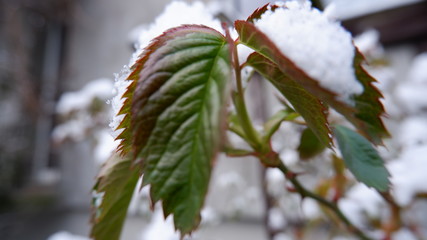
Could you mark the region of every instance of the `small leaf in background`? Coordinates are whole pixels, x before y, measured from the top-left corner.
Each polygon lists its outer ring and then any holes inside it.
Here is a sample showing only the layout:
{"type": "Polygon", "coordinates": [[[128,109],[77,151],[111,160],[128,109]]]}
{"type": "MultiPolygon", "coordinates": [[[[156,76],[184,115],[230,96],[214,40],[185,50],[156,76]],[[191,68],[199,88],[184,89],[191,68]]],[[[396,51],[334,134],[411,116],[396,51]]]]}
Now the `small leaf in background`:
{"type": "Polygon", "coordinates": [[[315,156],[320,153],[325,149],[325,145],[321,143],[313,132],[310,128],[306,128],[302,133],[300,141],[300,143],[297,149],[299,153],[299,157],[304,160],[315,156]]]}
{"type": "Polygon", "coordinates": [[[226,116],[225,111],[226,101],[229,96],[228,85],[231,79],[230,47],[224,36],[218,32],[210,28],[198,25],[186,25],[169,30],[154,40],[147,50],[146,59],[142,68],[133,97],[131,128],[133,132],[133,150],[136,155],[135,164],[142,163],[143,167],[143,185],[150,185],[150,194],[153,204],[161,200],[165,216],[173,214],[175,228],[183,235],[191,233],[200,223],[200,213],[208,188],[213,161],[219,149],[219,143],[224,133],[226,116]]]}
{"type": "Polygon", "coordinates": [[[382,159],[369,141],[359,134],[348,128],[343,126],[335,126],[334,129],[335,136],[337,140],[339,149],[343,157],[346,167],[351,171],[358,181],[359,181],[382,192],[388,191],[389,185],[389,174],[382,159]]]}
{"type": "Polygon", "coordinates": [[[128,207],[136,186],[139,176],[138,168],[131,168],[132,158],[131,156],[124,157],[116,155],[113,155],[102,167],[100,172],[97,178],[97,182],[94,188],[95,193],[103,196],[99,199],[96,199],[92,211],[92,220],[93,224],[90,235],[96,240],[116,240],[120,239],[120,236],[126,216],[128,207]],[[96,206],[96,202],[100,200],[101,202],[100,206],[96,206]]]}

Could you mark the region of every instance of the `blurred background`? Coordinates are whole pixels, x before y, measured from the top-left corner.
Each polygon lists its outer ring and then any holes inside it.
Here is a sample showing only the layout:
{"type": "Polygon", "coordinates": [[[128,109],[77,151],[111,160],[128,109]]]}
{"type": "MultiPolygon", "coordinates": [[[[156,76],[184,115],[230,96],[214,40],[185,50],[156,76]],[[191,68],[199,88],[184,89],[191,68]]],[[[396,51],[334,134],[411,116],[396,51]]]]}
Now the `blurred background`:
{"type": "MultiPolygon", "coordinates": [[[[89,219],[92,186],[99,167],[111,153],[114,144],[108,128],[110,117],[108,101],[113,95],[114,73],[119,73],[134,52],[138,29],[151,23],[171,0],[0,0],[0,240],[85,239],[90,229],[89,219]]],[[[427,109],[427,74],[427,57],[420,54],[427,51],[427,2],[419,0],[323,0],[313,1],[313,5],[321,9],[334,2],[333,15],[355,36],[359,36],[360,47],[372,62],[372,72],[380,81],[380,87],[385,93],[385,103],[390,116],[386,121],[392,133],[399,135],[403,131],[400,127],[408,116],[416,116],[420,127],[415,129],[422,131],[427,109]],[[417,70],[422,78],[414,88],[415,93],[406,88],[417,70]],[[426,91],[421,93],[415,89],[426,91]]],[[[264,229],[267,208],[271,210],[262,185],[265,173],[255,160],[237,159],[230,160],[220,159],[215,170],[211,190],[216,193],[208,196],[206,216],[211,222],[201,229],[199,239],[270,239],[271,232],[264,229]]],[[[156,217],[149,214],[146,196],[143,192],[139,199],[133,202],[130,215],[123,234],[123,239],[144,239],[144,233],[156,217]]],[[[206,2],[217,15],[231,20],[244,19],[255,9],[268,2],[264,0],[223,0],[206,2]]],[[[282,215],[283,208],[278,212],[268,212],[275,218],[276,227],[293,226],[293,231],[303,225],[305,212],[299,210],[292,216],[285,219],[282,215]]],[[[384,153],[385,158],[398,158],[404,145],[413,138],[402,142],[391,142],[391,153],[384,153]]],[[[274,175],[270,173],[268,181],[277,181],[274,175]]],[[[281,239],[298,239],[283,234],[281,239]]],[[[427,224],[425,211],[423,222],[427,224]]],[[[288,208],[299,208],[291,204],[288,208]]],[[[302,239],[312,239],[308,235],[302,239]]]]}

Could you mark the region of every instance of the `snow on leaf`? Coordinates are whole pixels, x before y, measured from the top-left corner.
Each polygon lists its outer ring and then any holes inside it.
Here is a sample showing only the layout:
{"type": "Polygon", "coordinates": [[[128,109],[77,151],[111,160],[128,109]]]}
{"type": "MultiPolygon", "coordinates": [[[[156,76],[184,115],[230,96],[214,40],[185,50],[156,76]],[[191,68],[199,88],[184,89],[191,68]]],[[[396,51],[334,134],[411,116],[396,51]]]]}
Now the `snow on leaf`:
{"type": "Polygon", "coordinates": [[[282,54],[276,45],[263,33],[254,25],[249,22],[239,20],[235,22],[235,26],[238,33],[240,42],[253,49],[258,53],[273,63],[284,75],[298,84],[308,92],[323,102],[336,110],[351,122],[366,137],[375,144],[381,144],[381,138],[389,135],[382,122],[381,117],[384,113],[384,109],[378,99],[382,97],[380,93],[372,84],[375,80],[362,68],[361,63],[363,59],[357,51],[354,61],[355,75],[358,81],[363,85],[364,89],[361,95],[354,97],[355,103],[354,107],[337,99],[337,94],[321,86],[318,81],[312,78],[294,64],[289,58],[282,54]]]}
{"type": "Polygon", "coordinates": [[[282,72],[277,65],[262,55],[257,53],[252,53],[248,59],[247,64],[251,66],[272,83],[290,102],[298,113],[306,120],[307,124],[313,131],[321,143],[327,146],[331,146],[330,130],[328,124],[325,113],[326,109],[320,100],[307,91],[299,84],[282,72]]]}
{"type": "Polygon", "coordinates": [[[125,81],[130,81],[127,88],[122,96],[116,96],[124,99],[122,105],[119,110],[117,114],[116,118],[123,116],[123,117],[118,126],[112,130],[117,131],[123,130],[115,139],[120,141],[117,151],[123,156],[131,152],[132,148],[132,133],[130,121],[131,117],[130,114],[131,110],[131,106],[134,90],[135,92],[136,83],[143,65],[147,59],[148,54],[149,56],[149,51],[143,53],[140,57],[134,64],[131,68],[131,72],[125,81]]]}
{"type": "Polygon", "coordinates": [[[277,46],[281,53],[291,60],[296,66],[304,71],[307,75],[316,80],[324,88],[336,93],[338,99],[351,105],[353,104],[351,96],[362,92],[363,88],[354,75],[353,63],[354,51],[351,34],[342,27],[339,23],[328,18],[326,14],[312,7],[309,1],[291,1],[284,2],[283,7],[278,7],[270,6],[266,11],[253,21],[254,25],[267,36],[277,46]]]}
{"type": "Polygon", "coordinates": [[[119,240],[121,232],[127,212],[128,207],[130,202],[139,177],[138,168],[131,168],[132,159],[131,156],[121,157],[123,156],[113,155],[102,167],[100,172],[97,178],[97,182],[94,189],[96,195],[102,195],[101,199],[94,199],[94,204],[92,212],[92,220],[93,224],[90,235],[96,240],[119,240]],[[97,201],[100,200],[101,204],[97,207],[97,201]]]}
{"type": "Polygon", "coordinates": [[[231,75],[229,46],[225,37],[218,32],[210,28],[198,25],[186,25],[169,30],[154,40],[147,50],[146,59],[143,64],[133,97],[131,126],[133,138],[133,151],[136,157],[135,163],[143,163],[143,185],[151,184],[150,193],[153,203],[162,200],[165,217],[173,213],[175,226],[183,235],[189,233],[200,224],[200,213],[207,190],[210,177],[212,161],[218,150],[219,141],[224,131],[223,126],[227,86],[231,75]]]}
{"type": "Polygon", "coordinates": [[[389,174],[382,159],[369,141],[359,134],[348,128],[343,126],[335,126],[334,131],[338,144],[340,150],[342,154],[346,167],[352,172],[356,179],[370,187],[373,187],[379,191],[386,192],[389,188],[389,174]]]}
{"type": "Polygon", "coordinates": [[[263,33],[259,30],[251,23],[239,20],[235,22],[235,26],[238,33],[240,42],[252,48],[272,62],[289,78],[299,84],[309,92],[334,108],[344,115],[352,115],[355,110],[346,104],[337,100],[336,98],[337,94],[320,86],[317,80],[315,80],[310,77],[302,70],[295,65],[288,57],[284,56],[274,43],[263,33]]]}

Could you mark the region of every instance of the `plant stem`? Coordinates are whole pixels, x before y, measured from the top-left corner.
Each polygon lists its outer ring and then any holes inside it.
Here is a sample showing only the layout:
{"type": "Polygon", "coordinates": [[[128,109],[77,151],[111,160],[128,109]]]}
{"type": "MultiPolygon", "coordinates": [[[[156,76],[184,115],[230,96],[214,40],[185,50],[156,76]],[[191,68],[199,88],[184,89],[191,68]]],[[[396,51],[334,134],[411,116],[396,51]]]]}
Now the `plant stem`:
{"type": "Polygon", "coordinates": [[[242,84],[241,69],[238,57],[237,46],[236,42],[233,49],[233,63],[236,81],[237,92],[234,93],[233,98],[234,103],[240,123],[244,132],[246,136],[246,139],[251,146],[256,152],[262,150],[262,145],[260,136],[254,128],[251,121],[249,116],[244,98],[244,90],[242,84]]]}
{"type": "Polygon", "coordinates": [[[390,209],[391,215],[389,219],[389,222],[386,224],[385,229],[387,239],[391,239],[391,235],[396,231],[402,226],[401,212],[401,208],[400,207],[395,201],[390,192],[378,192],[386,202],[387,202],[390,209]]]}
{"type": "Polygon", "coordinates": [[[372,240],[362,232],[359,228],[352,224],[350,220],[346,217],[336,204],[331,202],[327,200],[321,196],[314,193],[305,188],[298,180],[296,174],[289,170],[285,164],[281,160],[278,167],[284,174],[289,181],[291,181],[295,189],[303,198],[306,197],[313,199],[326,207],[336,214],[337,217],[347,226],[348,230],[356,235],[361,239],[366,240],[372,240]]]}

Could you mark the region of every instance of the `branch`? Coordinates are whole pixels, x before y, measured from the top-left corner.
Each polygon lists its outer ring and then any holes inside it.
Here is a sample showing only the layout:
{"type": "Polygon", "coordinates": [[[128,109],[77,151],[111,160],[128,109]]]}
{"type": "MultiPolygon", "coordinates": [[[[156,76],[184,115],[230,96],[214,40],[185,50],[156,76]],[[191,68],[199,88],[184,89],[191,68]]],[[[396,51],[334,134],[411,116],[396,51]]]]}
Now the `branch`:
{"type": "Polygon", "coordinates": [[[237,44],[234,44],[233,49],[233,64],[235,75],[236,85],[237,91],[233,95],[233,100],[237,113],[238,118],[244,132],[246,136],[245,140],[249,143],[252,148],[257,151],[262,149],[262,145],[260,136],[254,128],[251,121],[249,116],[244,98],[244,90],[242,84],[241,72],[241,68],[239,62],[237,48],[237,44]]]}
{"type": "Polygon", "coordinates": [[[336,214],[337,217],[346,225],[348,230],[356,235],[361,239],[366,240],[373,240],[367,236],[356,226],[351,223],[351,222],[338,207],[335,203],[330,202],[321,196],[314,193],[307,189],[301,184],[297,178],[297,174],[293,173],[281,160],[278,167],[284,174],[289,181],[291,181],[294,186],[296,192],[300,194],[302,198],[307,197],[313,199],[319,203],[326,207],[336,214]]]}

